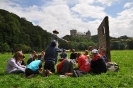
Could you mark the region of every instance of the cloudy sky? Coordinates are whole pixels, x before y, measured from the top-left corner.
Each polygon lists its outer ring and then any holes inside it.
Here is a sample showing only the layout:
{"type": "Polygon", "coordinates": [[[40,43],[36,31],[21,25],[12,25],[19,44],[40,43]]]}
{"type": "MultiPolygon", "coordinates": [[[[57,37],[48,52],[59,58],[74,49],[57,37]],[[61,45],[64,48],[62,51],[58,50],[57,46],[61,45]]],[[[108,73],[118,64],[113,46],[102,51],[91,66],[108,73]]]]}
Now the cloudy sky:
{"type": "Polygon", "coordinates": [[[110,36],[115,37],[119,37],[125,35],[126,35],[129,37],[133,37],[133,0],[0,0],[0,9],[3,9],[16,14],[20,17],[24,17],[29,21],[31,21],[34,25],[38,25],[42,27],[45,30],[52,33],[53,30],[58,30],[59,32],[58,36],[61,37],[65,36],[66,35],[70,35],[70,30],[75,29],[79,32],[87,32],[89,29],[91,33],[91,35],[93,35],[97,34],[97,29],[99,26],[104,17],[107,16],[109,17],[109,24],[110,32],[110,36]]]}

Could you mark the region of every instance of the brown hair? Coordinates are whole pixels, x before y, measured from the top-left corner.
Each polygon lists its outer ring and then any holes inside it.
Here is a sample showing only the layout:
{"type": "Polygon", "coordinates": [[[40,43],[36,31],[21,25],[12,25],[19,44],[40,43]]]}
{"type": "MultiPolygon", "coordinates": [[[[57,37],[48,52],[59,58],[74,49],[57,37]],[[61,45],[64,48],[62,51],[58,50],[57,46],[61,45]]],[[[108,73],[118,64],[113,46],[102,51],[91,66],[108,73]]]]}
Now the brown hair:
{"type": "Polygon", "coordinates": [[[100,52],[106,53],[106,48],[102,47],[101,49],[100,47],[100,52]]]}
{"type": "Polygon", "coordinates": [[[31,53],[35,53],[37,52],[33,50],[31,53]]]}
{"type": "Polygon", "coordinates": [[[88,55],[88,50],[85,50],[85,53],[83,54],[88,55]]]}
{"type": "Polygon", "coordinates": [[[36,54],[32,57],[35,59],[39,56],[36,54]]]}
{"type": "Polygon", "coordinates": [[[93,46],[89,46],[88,48],[90,51],[93,50],[94,47],[93,46]]]}
{"type": "Polygon", "coordinates": [[[25,57],[22,52],[18,51],[17,51],[13,57],[13,59],[14,57],[16,61],[18,61],[22,58],[26,58],[25,57]]]}

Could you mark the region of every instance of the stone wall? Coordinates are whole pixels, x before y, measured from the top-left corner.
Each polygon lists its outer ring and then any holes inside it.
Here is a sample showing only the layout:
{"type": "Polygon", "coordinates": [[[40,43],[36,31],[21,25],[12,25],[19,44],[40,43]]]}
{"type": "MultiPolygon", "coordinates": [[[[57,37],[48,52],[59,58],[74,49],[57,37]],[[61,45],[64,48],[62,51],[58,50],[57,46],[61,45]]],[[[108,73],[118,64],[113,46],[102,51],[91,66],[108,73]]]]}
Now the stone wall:
{"type": "Polygon", "coordinates": [[[98,28],[98,47],[105,47],[106,49],[106,55],[109,59],[109,61],[111,61],[110,50],[110,43],[109,30],[109,25],[108,16],[106,16],[103,20],[98,28]]]}

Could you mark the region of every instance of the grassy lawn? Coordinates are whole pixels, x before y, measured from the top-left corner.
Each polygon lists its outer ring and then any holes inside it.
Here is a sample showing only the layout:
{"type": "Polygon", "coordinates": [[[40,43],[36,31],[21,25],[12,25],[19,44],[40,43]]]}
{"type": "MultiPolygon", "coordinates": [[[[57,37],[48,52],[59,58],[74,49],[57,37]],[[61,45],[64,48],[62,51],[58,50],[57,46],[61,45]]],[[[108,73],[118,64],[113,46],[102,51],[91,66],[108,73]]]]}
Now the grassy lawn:
{"type": "MultiPolygon", "coordinates": [[[[39,75],[36,77],[30,79],[24,78],[22,78],[20,74],[16,75],[17,74],[5,74],[6,63],[9,58],[13,56],[14,55],[8,54],[0,54],[0,88],[93,88],[91,87],[98,88],[109,88],[124,87],[129,88],[133,87],[133,54],[133,50],[125,50],[121,51],[111,51],[111,58],[112,62],[116,62],[119,66],[120,67],[119,72],[109,72],[98,75],[90,74],[84,75],[83,77],[73,78],[75,77],[60,78],[59,75],[57,75],[55,74],[48,77],[43,77],[39,75]]],[[[26,57],[25,62],[27,58],[28,60],[29,54],[25,54],[26,57]]]]}

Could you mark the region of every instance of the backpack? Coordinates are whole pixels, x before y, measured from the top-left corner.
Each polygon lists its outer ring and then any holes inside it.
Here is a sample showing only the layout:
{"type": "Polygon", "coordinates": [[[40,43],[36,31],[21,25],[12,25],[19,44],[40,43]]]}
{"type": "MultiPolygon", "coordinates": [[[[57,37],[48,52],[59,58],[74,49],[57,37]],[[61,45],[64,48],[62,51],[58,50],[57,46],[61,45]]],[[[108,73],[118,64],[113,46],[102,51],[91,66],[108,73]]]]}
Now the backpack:
{"type": "Polygon", "coordinates": [[[119,71],[119,65],[118,65],[114,62],[107,62],[106,65],[108,71],[117,72],[119,71]]]}

